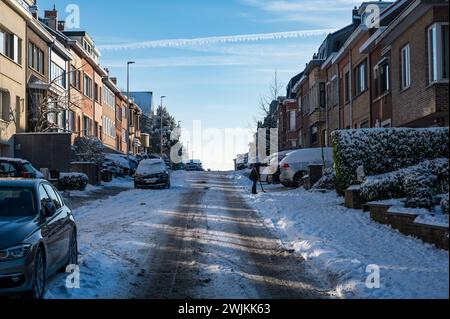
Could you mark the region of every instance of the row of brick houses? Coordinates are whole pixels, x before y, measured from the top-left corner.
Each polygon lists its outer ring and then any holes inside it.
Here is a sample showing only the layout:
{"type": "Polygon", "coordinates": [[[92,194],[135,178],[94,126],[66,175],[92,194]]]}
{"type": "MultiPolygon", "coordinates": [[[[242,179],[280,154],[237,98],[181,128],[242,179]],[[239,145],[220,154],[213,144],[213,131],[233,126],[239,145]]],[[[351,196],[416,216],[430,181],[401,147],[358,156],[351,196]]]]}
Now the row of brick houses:
{"type": "Polygon", "coordinates": [[[71,132],[73,141],[77,136],[95,137],[100,139],[109,151],[125,153],[129,151],[135,153],[141,150],[141,137],[139,124],[142,111],[132,98],[128,98],[118,87],[116,78],[110,76],[109,71],[100,65],[100,53],[91,37],[84,31],[69,31],[65,29],[65,23],[59,20],[57,9],[45,11],[44,16],[40,17],[36,0],[0,0],[0,156],[14,156],[14,135],[18,133],[31,132],[71,132]]]}
{"type": "Polygon", "coordinates": [[[277,110],[280,150],[327,146],[331,146],[331,133],[337,129],[389,127],[421,127],[448,126],[449,50],[448,0],[399,0],[392,3],[377,1],[363,3],[352,11],[353,20],[352,24],[327,36],[317,52],[304,70],[291,79],[287,87],[287,95],[279,98],[277,110]],[[379,27],[374,24],[375,20],[368,20],[373,14],[375,5],[380,11],[379,27]]]}

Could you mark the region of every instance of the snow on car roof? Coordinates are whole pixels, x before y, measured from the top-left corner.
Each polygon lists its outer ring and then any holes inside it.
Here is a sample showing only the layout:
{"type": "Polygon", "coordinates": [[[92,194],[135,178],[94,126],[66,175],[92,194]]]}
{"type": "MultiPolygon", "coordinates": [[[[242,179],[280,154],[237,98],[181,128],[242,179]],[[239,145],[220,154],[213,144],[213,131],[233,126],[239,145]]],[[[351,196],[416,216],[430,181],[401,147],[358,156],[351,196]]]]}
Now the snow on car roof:
{"type": "Polygon", "coordinates": [[[23,164],[29,163],[29,161],[21,159],[15,158],[0,157],[0,161],[11,162],[15,162],[23,164]]]}

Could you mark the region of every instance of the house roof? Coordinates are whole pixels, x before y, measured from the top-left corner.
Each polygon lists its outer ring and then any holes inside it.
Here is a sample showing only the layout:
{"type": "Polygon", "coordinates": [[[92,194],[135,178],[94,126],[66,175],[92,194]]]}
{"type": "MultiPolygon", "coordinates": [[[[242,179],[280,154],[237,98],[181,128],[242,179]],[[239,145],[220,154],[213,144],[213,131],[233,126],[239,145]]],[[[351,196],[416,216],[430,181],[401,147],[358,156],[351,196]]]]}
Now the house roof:
{"type": "Polygon", "coordinates": [[[289,100],[289,98],[293,98],[295,97],[294,92],[293,90],[295,86],[298,82],[303,76],[304,72],[302,72],[298,74],[291,79],[287,86],[287,95],[286,95],[289,100]]]}
{"type": "Polygon", "coordinates": [[[397,20],[401,18],[407,12],[412,8],[417,6],[418,1],[412,0],[398,0],[382,12],[381,21],[382,26],[361,46],[360,51],[362,53],[367,53],[371,51],[390,31],[397,20]]]}

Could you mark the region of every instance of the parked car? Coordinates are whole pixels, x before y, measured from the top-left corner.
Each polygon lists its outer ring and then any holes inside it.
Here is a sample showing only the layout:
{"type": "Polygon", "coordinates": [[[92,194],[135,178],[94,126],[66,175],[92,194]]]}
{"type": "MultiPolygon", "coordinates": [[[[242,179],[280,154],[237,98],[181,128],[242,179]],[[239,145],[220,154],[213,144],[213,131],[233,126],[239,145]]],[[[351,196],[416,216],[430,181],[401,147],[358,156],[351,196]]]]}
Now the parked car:
{"type": "Polygon", "coordinates": [[[332,156],[333,152],[332,148],[315,148],[311,149],[301,149],[290,153],[280,162],[280,182],[287,187],[299,187],[303,185],[303,177],[307,174],[309,165],[319,165],[325,162],[325,166],[328,167],[332,166],[333,160],[332,156]]]}
{"type": "Polygon", "coordinates": [[[0,178],[17,178],[40,179],[44,179],[44,175],[35,168],[33,166],[30,162],[22,159],[8,158],[0,158],[0,178]]]}
{"type": "Polygon", "coordinates": [[[135,175],[134,180],[135,188],[152,188],[157,187],[169,189],[171,186],[170,176],[170,172],[165,163],[162,159],[150,159],[141,161],[135,175]]]}
{"type": "Polygon", "coordinates": [[[185,164],[185,170],[188,171],[204,171],[203,167],[201,162],[197,160],[191,160],[185,164]]]}
{"type": "Polygon", "coordinates": [[[40,299],[44,296],[46,280],[59,270],[65,269],[67,265],[75,265],[78,261],[78,250],[76,225],[71,211],[58,192],[51,184],[44,180],[0,179],[0,294],[25,293],[34,299],[40,299]]]}
{"type": "Polygon", "coordinates": [[[266,182],[269,184],[275,184],[280,182],[280,163],[291,151],[285,151],[283,152],[275,153],[268,157],[263,163],[264,167],[263,165],[261,175],[261,180],[262,182],[266,182]]]}

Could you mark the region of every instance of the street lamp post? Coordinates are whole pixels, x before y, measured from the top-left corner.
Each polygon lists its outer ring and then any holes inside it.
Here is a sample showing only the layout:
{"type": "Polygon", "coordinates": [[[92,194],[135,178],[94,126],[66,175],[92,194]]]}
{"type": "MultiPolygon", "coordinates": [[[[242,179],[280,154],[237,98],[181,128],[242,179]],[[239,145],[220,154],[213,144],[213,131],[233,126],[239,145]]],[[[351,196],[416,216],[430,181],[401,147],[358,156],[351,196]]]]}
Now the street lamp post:
{"type": "Polygon", "coordinates": [[[160,113],[160,119],[161,125],[160,129],[161,129],[160,133],[161,141],[160,140],[161,145],[160,154],[161,152],[161,157],[163,157],[163,99],[167,98],[165,97],[167,96],[161,96],[160,113]]]}
{"type": "Polygon", "coordinates": [[[129,161],[129,154],[131,149],[130,136],[129,131],[130,133],[130,118],[131,116],[130,107],[130,66],[131,64],[135,64],[136,63],[132,61],[128,61],[127,64],[127,100],[128,108],[127,127],[127,158],[129,161]]]}

